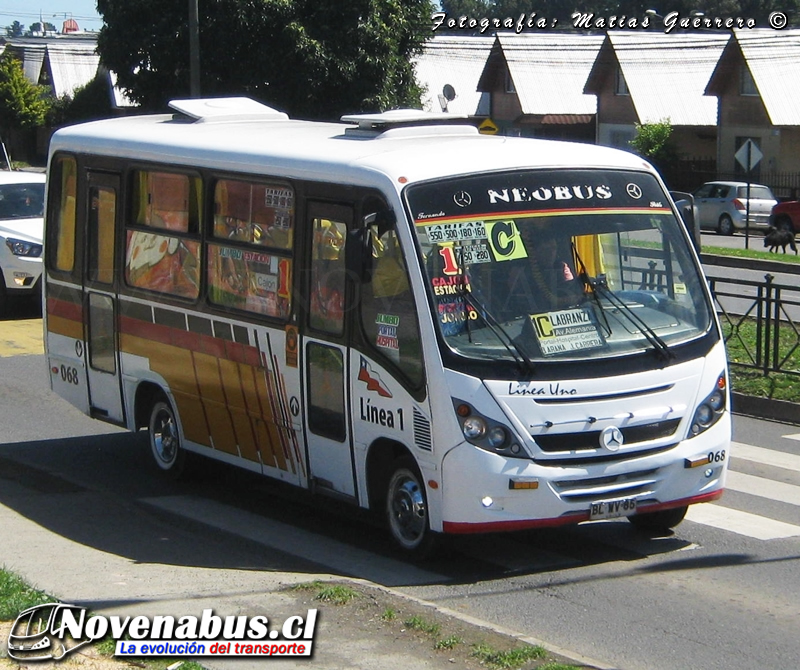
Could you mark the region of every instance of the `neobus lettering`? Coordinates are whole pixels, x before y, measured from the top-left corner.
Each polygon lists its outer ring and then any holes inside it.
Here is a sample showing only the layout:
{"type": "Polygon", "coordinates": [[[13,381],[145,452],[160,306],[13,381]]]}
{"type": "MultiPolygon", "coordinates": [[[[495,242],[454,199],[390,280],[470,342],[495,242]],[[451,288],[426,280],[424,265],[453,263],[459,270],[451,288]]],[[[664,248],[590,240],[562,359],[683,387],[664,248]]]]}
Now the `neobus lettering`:
{"type": "Polygon", "coordinates": [[[505,188],[500,191],[488,189],[489,202],[494,205],[499,201],[508,202],[522,202],[558,200],[562,201],[571,199],[588,200],[594,198],[604,200],[612,197],[611,189],[606,185],[598,185],[594,187],[589,185],[573,185],[569,186],[538,187],[532,191],[525,187],[514,187],[510,189],[505,188]]]}
{"type": "Polygon", "coordinates": [[[395,428],[395,413],[397,417],[397,422],[399,430],[404,431],[403,408],[398,408],[393,410],[375,407],[369,398],[366,399],[362,397],[360,400],[360,420],[389,428],[395,428]]]}

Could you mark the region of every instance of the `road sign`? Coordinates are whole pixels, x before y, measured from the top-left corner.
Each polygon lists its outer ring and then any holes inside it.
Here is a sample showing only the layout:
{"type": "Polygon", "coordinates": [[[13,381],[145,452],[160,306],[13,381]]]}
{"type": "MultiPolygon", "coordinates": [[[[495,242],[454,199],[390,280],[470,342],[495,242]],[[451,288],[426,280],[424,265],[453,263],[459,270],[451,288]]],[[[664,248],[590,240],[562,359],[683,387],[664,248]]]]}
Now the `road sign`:
{"type": "Polygon", "coordinates": [[[749,172],[755,168],[762,158],[763,154],[752,139],[747,139],[735,154],[735,158],[744,169],[749,172]]]}
{"type": "Polygon", "coordinates": [[[492,119],[487,118],[479,125],[478,129],[480,133],[484,134],[488,134],[493,135],[498,133],[498,127],[490,120],[492,119]]]}

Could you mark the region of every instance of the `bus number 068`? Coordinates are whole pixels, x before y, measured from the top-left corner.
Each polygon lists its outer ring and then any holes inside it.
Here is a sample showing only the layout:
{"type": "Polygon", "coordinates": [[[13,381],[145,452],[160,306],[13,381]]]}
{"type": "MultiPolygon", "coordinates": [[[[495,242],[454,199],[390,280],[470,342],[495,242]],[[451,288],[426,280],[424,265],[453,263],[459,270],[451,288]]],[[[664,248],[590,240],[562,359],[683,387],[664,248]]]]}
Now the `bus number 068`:
{"type": "Polygon", "coordinates": [[[63,381],[74,385],[78,385],[79,381],[77,369],[73,367],[69,367],[62,364],[60,367],[60,375],[63,381]]]}

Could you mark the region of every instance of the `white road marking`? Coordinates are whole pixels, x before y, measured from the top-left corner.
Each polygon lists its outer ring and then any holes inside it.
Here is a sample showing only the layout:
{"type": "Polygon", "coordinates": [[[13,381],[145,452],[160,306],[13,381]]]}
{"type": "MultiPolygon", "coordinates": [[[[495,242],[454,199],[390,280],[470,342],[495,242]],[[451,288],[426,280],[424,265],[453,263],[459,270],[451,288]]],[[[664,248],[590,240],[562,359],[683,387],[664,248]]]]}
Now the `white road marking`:
{"type": "Polygon", "coordinates": [[[743,443],[731,442],[731,457],[735,459],[739,458],[785,469],[800,472],[800,456],[784,452],[749,445],[743,443]]]}
{"type": "Polygon", "coordinates": [[[733,471],[729,471],[727,475],[726,488],[732,490],[776,501],[800,506],[800,486],[788,484],[770,479],[749,475],[733,471]]]}
{"type": "Polygon", "coordinates": [[[787,439],[790,439],[800,441],[800,433],[796,433],[798,434],[785,435],[781,437],[783,437],[787,439]]]}
{"type": "Polygon", "coordinates": [[[384,585],[442,582],[447,579],[442,575],[421,569],[407,563],[373,554],[341,542],[214,501],[192,496],[164,496],[141,499],[144,503],[251,540],[263,545],[318,563],[346,575],[357,576],[384,585]]]}
{"type": "Polygon", "coordinates": [[[719,504],[700,504],[690,506],[686,519],[698,523],[715,527],[721,529],[761,540],[768,540],[800,536],[800,526],[793,525],[758,515],[724,507],[719,504]]]}

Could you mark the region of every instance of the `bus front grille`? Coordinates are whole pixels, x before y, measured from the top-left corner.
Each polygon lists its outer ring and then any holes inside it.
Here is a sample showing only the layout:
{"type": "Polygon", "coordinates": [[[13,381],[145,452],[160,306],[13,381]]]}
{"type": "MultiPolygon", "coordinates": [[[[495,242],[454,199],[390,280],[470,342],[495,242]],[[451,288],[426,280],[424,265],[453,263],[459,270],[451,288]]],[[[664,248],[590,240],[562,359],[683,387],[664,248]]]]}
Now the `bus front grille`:
{"type": "MultiPolygon", "coordinates": [[[[600,448],[600,430],[567,433],[560,433],[532,435],[537,444],[542,451],[548,453],[596,450],[600,448]]],[[[669,437],[674,434],[681,420],[677,418],[639,425],[620,427],[626,446],[669,437]]]]}

